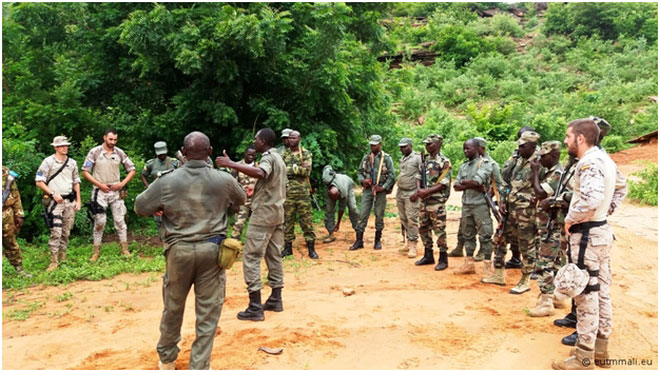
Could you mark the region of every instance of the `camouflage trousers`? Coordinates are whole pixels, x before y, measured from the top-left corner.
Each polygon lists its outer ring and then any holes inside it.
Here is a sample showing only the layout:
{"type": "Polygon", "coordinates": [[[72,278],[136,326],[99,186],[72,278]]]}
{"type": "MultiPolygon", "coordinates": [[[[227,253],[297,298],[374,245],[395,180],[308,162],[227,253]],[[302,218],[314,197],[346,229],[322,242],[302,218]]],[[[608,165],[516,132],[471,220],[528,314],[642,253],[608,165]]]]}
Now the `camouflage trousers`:
{"type": "Polygon", "coordinates": [[[284,206],[285,214],[285,242],[293,242],[295,239],[295,225],[297,217],[300,225],[303,231],[304,240],[313,242],[316,238],[312,218],[311,198],[309,194],[295,195],[287,195],[284,206]]]}
{"type": "Polygon", "coordinates": [[[416,193],[416,190],[405,191],[405,190],[398,189],[396,197],[398,211],[401,224],[405,229],[407,240],[416,242],[418,240],[419,230],[419,213],[420,201],[419,199],[414,202],[410,201],[411,196],[416,193]]]}
{"type": "MultiPolygon", "coordinates": [[[[589,271],[598,271],[598,276],[590,277],[588,285],[599,284],[600,290],[578,295],[574,298],[577,309],[577,331],[580,344],[593,349],[598,333],[607,339],[612,331],[612,304],[610,296],[610,289],[612,282],[610,259],[610,252],[613,239],[613,232],[608,224],[592,228],[589,233],[589,238],[584,257],[584,263],[589,271]]],[[[570,234],[570,253],[572,262],[577,264],[582,233],[578,232],[570,234]]]]}
{"type": "Polygon", "coordinates": [[[548,214],[542,211],[537,211],[537,226],[538,248],[535,272],[541,277],[536,281],[542,294],[552,294],[554,291],[554,278],[556,273],[561,267],[565,265],[565,259],[566,243],[562,236],[563,225],[555,222],[549,235],[547,229],[548,214]]]}
{"type": "Polygon", "coordinates": [[[466,251],[467,257],[472,257],[476,248],[476,235],[479,234],[480,249],[486,260],[490,260],[492,248],[491,243],[493,232],[492,220],[488,204],[477,204],[469,205],[463,204],[462,209],[460,226],[459,230],[462,234],[466,251]]]}
{"type": "Polygon", "coordinates": [[[2,230],[2,237],[3,253],[7,259],[8,259],[12,266],[16,267],[22,265],[22,258],[21,251],[16,239],[18,232],[15,225],[13,209],[7,208],[3,209],[2,230]]]}
{"type": "Polygon", "coordinates": [[[522,260],[523,266],[521,270],[523,274],[531,274],[536,260],[536,255],[535,242],[537,233],[536,230],[536,209],[531,206],[526,208],[514,208],[509,211],[509,215],[506,222],[504,236],[505,234],[505,242],[496,245],[494,265],[495,269],[504,267],[504,259],[507,253],[506,242],[512,242],[512,250],[514,246],[513,242],[517,242],[517,246],[522,254],[522,260]]]}
{"type": "Polygon", "coordinates": [[[356,232],[364,232],[366,228],[371,211],[373,206],[375,218],[375,226],[376,230],[384,230],[384,217],[386,206],[386,192],[376,193],[375,197],[369,189],[363,189],[360,211],[360,220],[356,232]]]}
{"type": "Polygon", "coordinates": [[[349,219],[354,230],[357,228],[359,221],[359,213],[356,202],[354,192],[351,188],[349,191],[349,197],[337,200],[331,200],[326,194],[326,206],[324,222],[327,231],[330,233],[334,231],[335,221],[335,210],[340,211],[344,211],[348,206],[349,219]]]}
{"type": "Polygon", "coordinates": [[[282,288],[284,284],[283,277],[283,270],[281,252],[284,244],[284,233],[282,229],[282,225],[272,226],[261,226],[249,224],[247,229],[243,255],[243,272],[248,292],[254,292],[262,289],[261,266],[261,261],[265,258],[266,265],[268,269],[267,278],[270,288],[282,288]]]}
{"type": "Polygon", "coordinates": [[[56,203],[52,200],[48,210],[54,207],[51,212],[53,216],[53,226],[50,230],[50,236],[48,244],[51,255],[55,255],[60,251],[66,251],[68,245],[70,232],[73,226],[75,215],[75,202],[66,199],[61,203],[56,203]]]}
{"type": "Polygon", "coordinates": [[[233,226],[232,227],[232,231],[231,238],[238,239],[240,240],[243,230],[244,226],[251,214],[251,205],[241,205],[239,211],[236,215],[236,218],[233,226]]]}
{"type": "Polygon", "coordinates": [[[437,238],[436,243],[440,252],[447,252],[446,229],[446,218],[445,203],[427,204],[426,207],[421,202],[419,213],[420,224],[419,229],[419,233],[425,249],[432,249],[433,247],[432,231],[434,232],[437,238]]]}
{"type": "MultiPolygon", "coordinates": [[[[107,219],[107,214],[108,206],[110,206],[114,222],[114,226],[118,234],[120,242],[127,242],[127,227],[125,221],[126,208],[123,200],[119,196],[119,191],[112,191],[105,193],[99,190],[98,193],[97,202],[106,209],[105,213],[95,214],[94,217],[94,224],[93,237],[94,245],[101,245],[103,234],[107,219]]],[[[93,189],[92,193],[97,192],[93,189]]]]}
{"type": "Polygon", "coordinates": [[[226,276],[225,270],[218,266],[217,259],[220,248],[218,244],[206,241],[197,242],[180,242],[172,244],[166,251],[166,268],[163,280],[162,294],[164,307],[160,324],[160,336],[157,346],[157,350],[160,360],[166,364],[175,361],[180,350],[177,345],[181,339],[181,329],[186,301],[191,288],[194,284],[196,321],[195,326],[196,336],[190,351],[189,369],[209,369],[212,349],[217,330],[217,326],[225,298],[226,276]]]}

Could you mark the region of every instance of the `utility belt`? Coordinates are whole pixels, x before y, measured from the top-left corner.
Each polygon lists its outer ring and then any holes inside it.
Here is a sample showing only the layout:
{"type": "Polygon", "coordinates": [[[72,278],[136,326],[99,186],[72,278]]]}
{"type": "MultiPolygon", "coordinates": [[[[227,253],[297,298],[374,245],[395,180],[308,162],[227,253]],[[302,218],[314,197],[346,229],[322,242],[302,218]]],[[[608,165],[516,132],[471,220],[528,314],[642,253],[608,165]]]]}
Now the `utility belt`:
{"type": "MultiPolygon", "coordinates": [[[[577,265],[579,269],[586,270],[590,277],[598,277],[599,273],[599,270],[588,270],[584,262],[584,258],[589,239],[590,229],[608,224],[606,220],[603,221],[593,221],[576,224],[571,226],[568,230],[572,233],[580,233],[582,234],[579,246],[578,260],[577,265]]],[[[598,283],[594,285],[587,285],[582,293],[585,295],[592,292],[596,292],[600,290],[600,286],[598,283]]],[[[569,243],[568,256],[569,263],[573,263],[571,257],[570,245],[569,243]]]]}
{"type": "MultiPolygon", "coordinates": [[[[54,209],[59,205],[48,195],[44,195],[42,202],[46,209],[42,214],[47,228],[51,229],[54,227],[60,227],[61,223],[54,223],[55,216],[53,214],[54,209]]],[[[62,198],[71,202],[75,202],[77,193],[74,189],[70,194],[61,195],[62,198]]],[[[58,218],[62,218],[59,215],[58,218]]]]}

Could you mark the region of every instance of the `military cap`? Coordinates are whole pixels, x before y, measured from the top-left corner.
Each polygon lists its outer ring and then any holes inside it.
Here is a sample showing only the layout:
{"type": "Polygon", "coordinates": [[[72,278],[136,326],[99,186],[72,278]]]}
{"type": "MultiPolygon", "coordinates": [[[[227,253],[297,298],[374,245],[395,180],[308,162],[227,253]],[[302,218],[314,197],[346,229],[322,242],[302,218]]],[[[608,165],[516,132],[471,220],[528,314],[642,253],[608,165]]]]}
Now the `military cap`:
{"type": "Polygon", "coordinates": [[[382,139],[383,138],[379,135],[373,135],[370,137],[370,141],[369,144],[372,145],[376,145],[381,143],[382,139]]]}
{"type": "Polygon", "coordinates": [[[559,269],[555,276],[554,283],[555,287],[554,294],[560,299],[572,298],[582,293],[588,284],[589,276],[585,270],[581,270],[576,264],[570,263],[559,269]]]}
{"type": "Polygon", "coordinates": [[[474,137],[473,140],[475,140],[481,148],[486,148],[487,142],[483,137],[474,137]]]}
{"type": "Polygon", "coordinates": [[[529,142],[536,143],[540,139],[540,135],[536,132],[532,131],[525,131],[517,141],[517,145],[522,145],[529,142]]]}
{"type": "Polygon", "coordinates": [[[436,134],[432,134],[428,136],[427,136],[425,140],[422,142],[426,144],[439,142],[442,143],[443,139],[444,138],[440,135],[436,134]]]}
{"type": "Polygon", "coordinates": [[[595,122],[599,128],[601,137],[605,136],[609,133],[611,129],[611,125],[604,119],[596,116],[590,116],[589,119],[595,122]]]}
{"type": "Polygon", "coordinates": [[[288,138],[292,130],[288,128],[281,130],[281,138],[288,138]]]}
{"type": "Polygon", "coordinates": [[[401,147],[414,144],[411,138],[402,138],[400,141],[398,146],[401,147]]]}
{"type": "Polygon", "coordinates": [[[53,142],[51,145],[55,147],[62,146],[67,146],[71,145],[66,136],[56,136],[55,138],[54,136],[53,142]]]}
{"type": "Polygon", "coordinates": [[[167,153],[167,147],[166,142],[162,141],[159,141],[154,144],[154,147],[156,155],[168,154],[167,153]]]}
{"type": "Polygon", "coordinates": [[[540,149],[538,151],[538,155],[543,155],[551,153],[554,150],[561,151],[561,142],[557,141],[547,141],[542,144],[540,149]]]}

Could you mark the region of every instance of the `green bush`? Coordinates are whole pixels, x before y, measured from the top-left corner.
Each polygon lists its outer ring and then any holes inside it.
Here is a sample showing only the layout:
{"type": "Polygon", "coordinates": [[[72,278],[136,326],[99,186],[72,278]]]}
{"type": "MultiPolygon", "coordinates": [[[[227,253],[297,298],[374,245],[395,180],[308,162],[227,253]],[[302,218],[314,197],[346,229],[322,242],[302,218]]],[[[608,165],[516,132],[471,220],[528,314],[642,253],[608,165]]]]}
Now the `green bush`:
{"type": "Polygon", "coordinates": [[[622,136],[616,135],[609,135],[605,137],[601,140],[601,145],[608,153],[612,154],[625,149],[631,147],[631,145],[626,143],[625,142],[622,136]]]}
{"type": "Polygon", "coordinates": [[[446,61],[453,61],[456,67],[461,67],[465,65],[471,60],[486,50],[487,45],[482,38],[478,37],[476,33],[463,27],[454,25],[442,28],[436,36],[437,43],[433,45],[432,49],[440,54],[440,58],[446,61]]]}
{"type": "Polygon", "coordinates": [[[491,21],[494,33],[497,35],[506,36],[521,37],[525,34],[518,21],[518,20],[509,14],[500,13],[494,16],[491,21]]]}
{"type": "Polygon", "coordinates": [[[628,196],[630,199],[640,203],[654,206],[658,206],[658,166],[655,164],[648,164],[644,170],[634,173],[633,176],[640,177],[641,181],[628,180],[629,189],[628,196]]]}

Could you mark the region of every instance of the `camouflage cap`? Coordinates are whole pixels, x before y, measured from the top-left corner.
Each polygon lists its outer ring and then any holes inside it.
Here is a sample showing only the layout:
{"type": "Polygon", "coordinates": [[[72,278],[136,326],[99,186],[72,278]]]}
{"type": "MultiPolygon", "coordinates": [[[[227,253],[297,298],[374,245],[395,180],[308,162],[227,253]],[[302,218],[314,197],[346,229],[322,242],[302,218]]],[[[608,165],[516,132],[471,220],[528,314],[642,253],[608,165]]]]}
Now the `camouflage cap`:
{"type": "Polygon", "coordinates": [[[440,135],[436,134],[432,134],[428,136],[427,136],[425,140],[422,142],[426,144],[439,142],[442,143],[443,139],[444,138],[440,135]]]}
{"type": "Polygon", "coordinates": [[[600,130],[600,136],[603,137],[607,135],[611,130],[611,126],[605,119],[595,116],[590,116],[589,119],[595,122],[599,128],[600,130]]]}
{"type": "Polygon", "coordinates": [[[55,138],[54,136],[53,142],[51,145],[55,147],[62,146],[67,146],[71,145],[66,136],[56,136],[55,138]]]}
{"type": "Polygon", "coordinates": [[[536,132],[532,131],[525,131],[517,141],[517,145],[522,145],[529,142],[536,143],[540,139],[540,135],[536,132]]]}
{"type": "Polygon", "coordinates": [[[370,141],[369,144],[372,145],[376,145],[381,143],[382,141],[382,137],[379,135],[373,135],[370,137],[370,141]]]}
{"type": "Polygon", "coordinates": [[[292,130],[288,128],[286,128],[281,131],[281,138],[288,138],[292,130]]]}
{"type": "Polygon", "coordinates": [[[159,141],[154,144],[155,153],[156,155],[167,154],[167,147],[166,142],[162,141],[159,141]]]}
{"type": "Polygon", "coordinates": [[[414,144],[411,138],[402,138],[400,141],[398,146],[401,147],[414,144]]]}
{"type": "Polygon", "coordinates": [[[475,140],[481,148],[486,148],[487,144],[487,140],[482,137],[474,137],[473,140],[475,140]]]}
{"type": "Polygon", "coordinates": [[[538,155],[543,155],[551,153],[554,150],[561,151],[561,146],[562,146],[561,142],[557,141],[547,141],[542,144],[540,149],[537,151],[538,155]]]}
{"type": "Polygon", "coordinates": [[[572,298],[582,293],[588,284],[589,276],[586,270],[582,270],[575,264],[571,263],[560,268],[555,276],[554,282],[555,288],[554,292],[557,297],[561,299],[572,298]]]}

